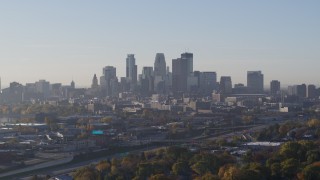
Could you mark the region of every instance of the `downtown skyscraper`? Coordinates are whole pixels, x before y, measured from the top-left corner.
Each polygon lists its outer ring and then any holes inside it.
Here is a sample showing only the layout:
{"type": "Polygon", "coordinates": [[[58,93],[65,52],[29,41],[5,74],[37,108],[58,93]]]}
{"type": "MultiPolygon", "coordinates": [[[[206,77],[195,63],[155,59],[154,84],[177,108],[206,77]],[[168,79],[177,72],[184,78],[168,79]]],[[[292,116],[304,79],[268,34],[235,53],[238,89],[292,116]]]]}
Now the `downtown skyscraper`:
{"type": "Polygon", "coordinates": [[[193,54],[191,53],[183,53],[180,58],[174,59],[172,61],[172,90],[174,93],[179,92],[188,92],[188,78],[192,76],[193,76],[193,54]]]}
{"type": "Polygon", "coordinates": [[[264,75],[260,72],[262,71],[248,71],[247,74],[247,83],[248,93],[259,94],[265,93],[264,92],[264,75]]]}
{"type": "Polygon", "coordinates": [[[166,75],[167,73],[165,57],[163,53],[157,53],[155,58],[154,67],[154,91],[158,93],[165,93],[166,89],[166,75]]]}
{"type": "Polygon", "coordinates": [[[134,54],[128,54],[126,60],[126,77],[128,81],[130,84],[130,89],[133,90],[134,90],[137,84],[137,67],[135,59],[134,54]]]}
{"type": "Polygon", "coordinates": [[[100,81],[101,87],[104,95],[105,94],[107,96],[117,96],[118,90],[118,79],[116,75],[116,68],[112,66],[107,66],[103,68],[103,76],[101,76],[100,81]]]}

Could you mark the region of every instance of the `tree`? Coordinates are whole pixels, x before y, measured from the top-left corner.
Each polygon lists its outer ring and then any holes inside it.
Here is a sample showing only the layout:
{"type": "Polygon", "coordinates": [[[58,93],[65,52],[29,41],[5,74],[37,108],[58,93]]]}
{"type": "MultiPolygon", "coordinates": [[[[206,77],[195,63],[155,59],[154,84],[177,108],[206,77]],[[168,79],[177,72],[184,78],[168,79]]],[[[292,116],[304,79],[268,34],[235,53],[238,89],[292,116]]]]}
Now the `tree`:
{"type": "Polygon", "coordinates": [[[272,179],[281,179],[281,167],[280,163],[273,163],[270,168],[271,174],[272,179]]]}
{"type": "Polygon", "coordinates": [[[72,176],[73,176],[74,180],[94,180],[98,179],[98,174],[96,170],[95,172],[95,169],[91,167],[87,167],[89,166],[81,168],[77,170],[76,169],[76,173],[75,171],[72,176]]]}
{"type": "Polygon", "coordinates": [[[312,119],[308,121],[307,124],[310,128],[319,128],[320,126],[320,120],[318,119],[312,119]]]}
{"type": "Polygon", "coordinates": [[[138,177],[140,179],[147,179],[147,177],[149,177],[152,173],[153,171],[152,164],[148,163],[140,163],[138,166],[138,170],[136,172],[136,177],[138,177]]]}
{"type": "Polygon", "coordinates": [[[320,161],[320,151],[318,150],[311,150],[306,153],[307,163],[310,164],[317,161],[320,161]]]}
{"type": "Polygon", "coordinates": [[[170,178],[163,174],[156,174],[151,176],[147,179],[152,180],[172,180],[174,179],[170,178]]]}
{"type": "Polygon", "coordinates": [[[220,168],[218,174],[221,179],[222,180],[234,180],[239,176],[241,172],[239,168],[232,164],[227,164],[229,165],[225,165],[221,167],[220,168]]]}
{"type": "Polygon", "coordinates": [[[302,179],[307,180],[311,180],[320,179],[320,161],[318,162],[317,162],[313,164],[306,166],[302,171],[302,177],[303,175],[302,179]]]}
{"type": "Polygon", "coordinates": [[[205,173],[203,176],[202,175],[200,179],[203,180],[219,180],[219,177],[215,175],[214,175],[210,172],[205,173]]]}
{"type": "Polygon", "coordinates": [[[299,166],[299,163],[296,159],[292,158],[291,158],[286,160],[281,163],[281,172],[283,177],[287,177],[291,179],[297,174],[299,166]]]}
{"type": "Polygon", "coordinates": [[[204,161],[198,161],[198,162],[191,166],[192,170],[198,174],[200,175],[204,175],[205,173],[209,171],[209,167],[208,163],[207,163],[204,161]]]}
{"type": "Polygon", "coordinates": [[[285,158],[286,159],[290,158],[294,158],[301,157],[300,151],[301,147],[301,145],[299,143],[295,142],[288,142],[284,144],[280,147],[279,154],[285,158]]]}
{"type": "Polygon", "coordinates": [[[189,174],[190,170],[190,169],[187,162],[182,161],[178,161],[180,162],[175,162],[177,163],[173,164],[172,168],[172,172],[176,175],[180,175],[185,176],[189,174]]]}
{"type": "Polygon", "coordinates": [[[111,165],[106,161],[100,161],[96,166],[95,168],[100,172],[107,171],[105,170],[110,170],[111,165]]]}

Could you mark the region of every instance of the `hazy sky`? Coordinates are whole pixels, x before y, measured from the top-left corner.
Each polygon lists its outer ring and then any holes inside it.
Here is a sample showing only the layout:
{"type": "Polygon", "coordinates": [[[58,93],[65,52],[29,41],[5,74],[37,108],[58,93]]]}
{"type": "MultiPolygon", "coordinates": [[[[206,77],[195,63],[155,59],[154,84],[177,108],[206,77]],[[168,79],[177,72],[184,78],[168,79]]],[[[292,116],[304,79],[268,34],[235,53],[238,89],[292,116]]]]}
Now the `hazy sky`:
{"type": "Polygon", "coordinates": [[[161,52],[165,53],[167,65],[171,66],[173,58],[179,57],[182,52],[187,51],[194,53],[194,70],[207,71],[216,71],[219,79],[222,75],[231,75],[233,83],[246,83],[246,70],[261,70],[265,77],[265,85],[273,79],[278,79],[283,84],[314,83],[319,85],[320,51],[320,1],[284,0],[270,0],[266,1],[248,0],[222,0],[218,1],[210,0],[94,0],[0,0],[0,74],[2,81],[2,86],[6,86],[13,81],[17,81],[23,84],[41,79],[69,84],[73,78],[77,86],[90,86],[94,72],[101,77],[103,67],[109,65],[117,67],[117,76],[125,76],[125,62],[126,54],[135,53],[139,74],[143,66],[153,66],[155,54],[161,52]]]}

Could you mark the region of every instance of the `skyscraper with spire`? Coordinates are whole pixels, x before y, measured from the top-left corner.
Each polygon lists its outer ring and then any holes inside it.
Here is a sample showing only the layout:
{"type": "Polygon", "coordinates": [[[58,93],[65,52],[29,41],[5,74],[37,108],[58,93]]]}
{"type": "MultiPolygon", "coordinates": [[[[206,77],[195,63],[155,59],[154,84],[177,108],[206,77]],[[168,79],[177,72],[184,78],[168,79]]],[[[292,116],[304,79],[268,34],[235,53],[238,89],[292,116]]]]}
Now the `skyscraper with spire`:
{"type": "Polygon", "coordinates": [[[93,89],[97,89],[98,87],[98,80],[96,74],[94,74],[94,76],[92,80],[92,83],[91,88],[93,89]]]}

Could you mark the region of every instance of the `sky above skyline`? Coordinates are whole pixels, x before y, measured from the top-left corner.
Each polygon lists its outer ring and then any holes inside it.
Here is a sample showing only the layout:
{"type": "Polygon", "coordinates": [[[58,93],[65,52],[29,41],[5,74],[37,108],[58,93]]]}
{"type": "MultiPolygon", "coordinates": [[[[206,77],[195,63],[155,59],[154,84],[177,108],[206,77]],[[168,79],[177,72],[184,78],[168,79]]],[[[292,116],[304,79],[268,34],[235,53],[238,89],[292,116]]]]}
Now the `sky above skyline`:
{"type": "Polygon", "coordinates": [[[306,83],[319,85],[320,49],[320,1],[277,0],[263,1],[248,0],[236,1],[223,1],[203,0],[199,1],[171,0],[154,1],[146,0],[131,1],[127,0],[114,1],[98,0],[87,1],[81,0],[57,0],[53,1],[31,0],[26,1],[10,0],[2,0],[0,4],[0,75],[3,88],[13,81],[23,83],[34,82],[44,78],[52,83],[58,82],[69,84],[73,78],[77,86],[90,86],[94,74],[101,76],[103,67],[108,65],[117,67],[117,77],[125,77],[125,61],[127,54],[131,53],[135,54],[139,74],[143,66],[153,66],[156,53],[161,52],[165,54],[167,64],[171,70],[172,59],[179,57],[181,53],[187,51],[194,53],[194,70],[217,72],[218,79],[222,76],[231,76],[233,83],[246,83],[246,71],[251,70],[261,70],[264,75],[265,84],[269,84],[270,80],[277,79],[284,85],[306,83]]]}

